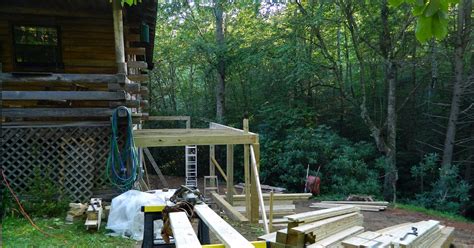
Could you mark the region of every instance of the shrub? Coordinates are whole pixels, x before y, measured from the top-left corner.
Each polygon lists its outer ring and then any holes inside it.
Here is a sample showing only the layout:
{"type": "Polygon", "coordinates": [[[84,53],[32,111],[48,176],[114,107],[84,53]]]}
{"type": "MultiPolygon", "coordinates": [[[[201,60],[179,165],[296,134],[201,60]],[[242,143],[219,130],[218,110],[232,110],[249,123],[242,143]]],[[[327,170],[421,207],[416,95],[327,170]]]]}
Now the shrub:
{"type": "Polygon", "coordinates": [[[266,124],[261,126],[259,131],[262,145],[262,166],[261,175],[265,183],[286,187],[291,191],[302,191],[304,187],[307,166],[310,166],[310,175],[317,175],[321,177],[321,193],[336,194],[365,194],[380,195],[380,185],[379,176],[381,169],[376,162],[376,151],[373,145],[365,142],[354,143],[340,136],[329,127],[322,125],[317,126],[312,122],[308,111],[301,109],[272,108],[270,112],[264,108],[264,112],[267,118],[266,124]]]}
{"type": "MultiPolygon", "coordinates": [[[[442,167],[438,163],[439,159],[437,154],[427,154],[419,164],[412,167],[411,172],[413,177],[419,177],[422,179],[427,177],[431,179],[432,183],[429,189],[425,190],[418,194],[416,196],[412,203],[428,208],[454,213],[460,213],[462,207],[469,203],[469,191],[471,187],[467,182],[461,179],[457,165],[442,167]]],[[[423,180],[420,181],[421,185],[423,185],[423,180]]]]}
{"type": "Polygon", "coordinates": [[[39,166],[34,167],[34,175],[30,182],[28,192],[27,190],[26,195],[22,201],[24,208],[27,213],[32,216],[48,216],[50,217],[57,216],[64,213],[67,210],[69,201],[68,201],[67,197],[62,197],[60,188],[48,177],[49,173],[42,173],[39,166]]]}

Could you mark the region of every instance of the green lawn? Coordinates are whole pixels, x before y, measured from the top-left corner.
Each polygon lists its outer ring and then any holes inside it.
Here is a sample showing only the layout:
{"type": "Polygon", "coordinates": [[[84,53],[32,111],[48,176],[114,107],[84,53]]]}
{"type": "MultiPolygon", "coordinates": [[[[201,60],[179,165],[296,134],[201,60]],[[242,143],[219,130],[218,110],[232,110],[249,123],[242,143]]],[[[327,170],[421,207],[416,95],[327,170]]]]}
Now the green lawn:
{"type": "Polygon", "coordinates": [[[19,217],[5,217],[3,224],[3,246],[6,247],[89,247],[134,247],[137,243],[136,241],[118,237],[111,237],[106,234],[105,223],[102,223],[100,232],[90,232],[85,229],[83,220],[79,220],[71,224],[66,224],[63,218],[54,218],[46,219],[38,218],[34,219],[35,223],[41,228],[48,233],[62,237],[63,238],[53,237],[47,237],[35,229],[26,219],[19,217]]]}

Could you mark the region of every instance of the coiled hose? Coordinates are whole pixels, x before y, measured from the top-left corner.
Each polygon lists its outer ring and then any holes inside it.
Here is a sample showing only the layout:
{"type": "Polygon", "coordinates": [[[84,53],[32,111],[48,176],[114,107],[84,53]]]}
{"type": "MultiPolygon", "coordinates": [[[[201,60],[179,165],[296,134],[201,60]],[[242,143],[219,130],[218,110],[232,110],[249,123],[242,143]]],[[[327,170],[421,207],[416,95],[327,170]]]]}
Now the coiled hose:
{"type": "Polygon", "coordinates": [[[135,146],[132,133],[133,127],[131,111],[127,108],[123,106],[119,106],[112,114],[111,128],[110,149],[107,163],[106,174],[112,184],[122,191],[126,191],[132,188],[140,173],[138,154],[137,148],[135,146]],[[119,112],[124,110],[127,114],[127,122],[125,143],[121,150],[118,143],[118,116],[119,112]],[[127,162],[129,162],[130,171],[127,171],[127,162]]]}

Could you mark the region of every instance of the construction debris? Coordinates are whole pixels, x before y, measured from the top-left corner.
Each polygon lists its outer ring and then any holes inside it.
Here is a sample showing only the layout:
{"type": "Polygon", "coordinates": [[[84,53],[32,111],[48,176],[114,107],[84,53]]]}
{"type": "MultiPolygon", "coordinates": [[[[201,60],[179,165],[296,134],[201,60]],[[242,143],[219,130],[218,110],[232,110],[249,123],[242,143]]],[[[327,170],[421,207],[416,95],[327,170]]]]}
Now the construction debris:
{"type": "Polygon", "coordinates": [[[65,219],[66,223],[71,223],[75,220],[80,219],[84,214],[87,208],[87,206],[86,204],[78,203],[70,203],[69,205],[70,209],[67,213],[67,215],[65,219]]]}
{"type": "Polygon", "coordinates": [[[304,247],[308,244],[308,247],[318,247],[337,246],[344,239],[360,233],[364,230],[362,226],[363,221],[363,217],[360,213],[359,208],[352,206],[343,206],[335,208],[327,209],[297,214],[285,216],[288,221],[287,228],[278,231],[267,235],[262,236],[258,239],[269,241],[273,247],[304,247]]]}
{"type": "Polygon", "coordinates": [[[86,214],[87,214],[87,218],[85,224],[87,230],[96,229],[94,230],[99,230],[100,228],[102,216],[103,209],[102,206],[102,199],[98,198],[91,198],[89,206],[88,206],[86,214]]]}
{"type": "Polygon", "coordinates": [[[309,207],[314,208],[330,208],[342,206],[347,205],[351,205],[359,207],[361,211],[382,211],[386,209],[389,203],[385,201],[323,201],[319,203],[314,203],[309,207]]]}
{"type": "Polygon", "coordinates": [[[342,246],[346,248],[361,247],[440,247],[449,247],[453,239],[453,234],[454,228],[440,225],[439,221],[431,220],[426,221],[422,221],[415,223],[406,223],[387,228],[374,232],[364,232],[348,239],[342,240],[342,246]]]}

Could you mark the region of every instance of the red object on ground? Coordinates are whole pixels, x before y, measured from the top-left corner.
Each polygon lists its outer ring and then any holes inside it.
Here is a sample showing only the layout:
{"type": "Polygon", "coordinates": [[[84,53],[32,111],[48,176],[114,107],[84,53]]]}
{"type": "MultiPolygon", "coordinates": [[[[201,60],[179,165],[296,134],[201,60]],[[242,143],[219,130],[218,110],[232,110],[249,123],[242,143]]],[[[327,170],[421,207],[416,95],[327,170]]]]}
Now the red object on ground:
{"type": "Polygon", "coordinates": [[[320,185],[321,181],[320,177],[310,176],[308,176],[306,183],[306,187],[307,191],[308,191],[315,195],[319,195],[320,193],[320,185]]]}

